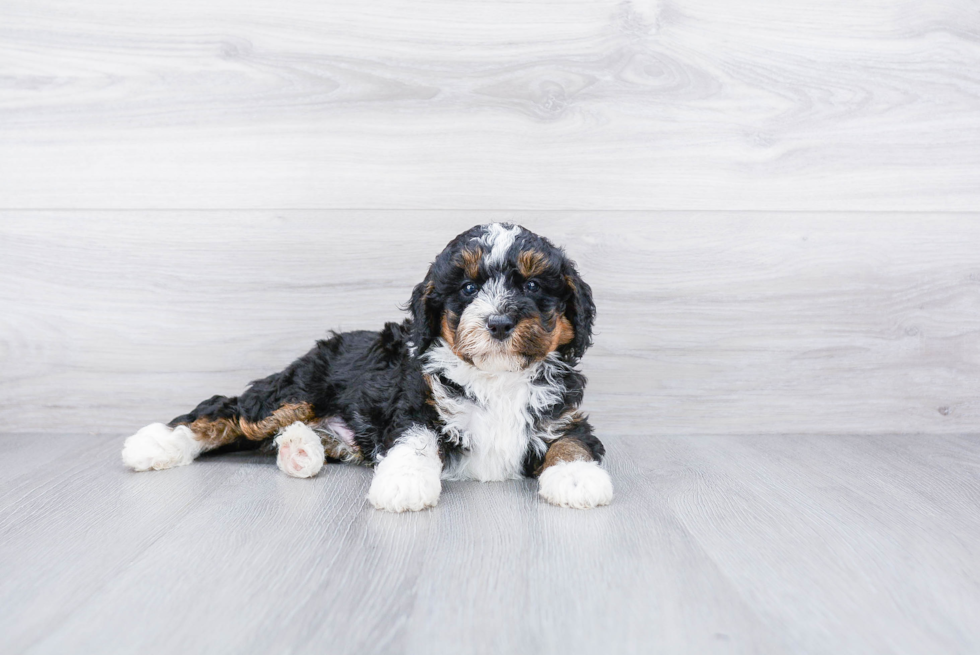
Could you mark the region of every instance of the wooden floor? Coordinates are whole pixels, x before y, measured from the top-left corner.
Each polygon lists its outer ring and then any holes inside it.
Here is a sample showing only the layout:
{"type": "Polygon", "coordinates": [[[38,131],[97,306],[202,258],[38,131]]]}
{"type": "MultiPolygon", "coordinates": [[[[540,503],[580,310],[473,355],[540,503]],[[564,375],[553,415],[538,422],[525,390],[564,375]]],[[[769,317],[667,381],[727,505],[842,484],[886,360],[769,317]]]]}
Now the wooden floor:
{"type": "Polygon", "coordinates": [[[589,512],[553,508],[535,498],[535,482],[447,483],[438,508],[417,514],[393,515],[372,510],[365,501],[370,470],[335,464],[311,481],[286,478],[269,458],[254,453],[216,456],[170,471],[133,474],[120,466],[118,439],[9,434],[0,444],[3,488],[0,519],[0,650],[6,653],[279,653],[658,653],[976,653],[980,647],[980,437],[877,436],[609,437],[609,467],[618,490],[614,505],[589,512]]]}
{"type": "Polygon", "coordinates": [[[979,653],[980,646],[980,24],[976,3],[962,0],[249,0],[3,0],[0,4],[0,653],[470,653],[979,653]],[[565,246],[594,290],[598,313],[595,343],[582,364],[590,380],[585,406],[605,443],[617,497],[612,506],[587,513],[539,503],[534,483],[448,484],[438,509],[396,517],[366,507],[368,469],[331,467],[311,482],[289,479],[256,453],[208,458],[179,470],[141,474],[124,471],[118,457],[123,438],[148,422],[173,418],[214,393],[235,394],[249,381],[280,369],[331,329],[374,328],[395,319],[432,258],[456,233],[487,221],[517,221],[565,246]]]}

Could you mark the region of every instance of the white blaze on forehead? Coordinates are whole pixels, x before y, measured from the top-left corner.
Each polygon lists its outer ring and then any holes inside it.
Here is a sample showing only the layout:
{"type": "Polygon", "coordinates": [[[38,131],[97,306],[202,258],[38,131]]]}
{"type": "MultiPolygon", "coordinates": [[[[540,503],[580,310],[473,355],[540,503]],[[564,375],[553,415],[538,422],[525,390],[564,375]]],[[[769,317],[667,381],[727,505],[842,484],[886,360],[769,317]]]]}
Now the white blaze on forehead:
{"type": "Polygon", "coordinates": [[[520,233],[521,227],[499,223],[494,223],[484,226],[484,233],[478,241],[490,251],[484,258],[488,264],[499,264],[503,262],[507,253],[513,245],[516,238],[520,233]]]}
{"type": "Polygon", "coordinates": [[[505,289],[502,278],[494,277],[487,281],[481,289],[478,295],[464,312],[464,317],[468,312],[478,315],[484,320],[491,315],[504,313],[511,294],[505,289]]]}

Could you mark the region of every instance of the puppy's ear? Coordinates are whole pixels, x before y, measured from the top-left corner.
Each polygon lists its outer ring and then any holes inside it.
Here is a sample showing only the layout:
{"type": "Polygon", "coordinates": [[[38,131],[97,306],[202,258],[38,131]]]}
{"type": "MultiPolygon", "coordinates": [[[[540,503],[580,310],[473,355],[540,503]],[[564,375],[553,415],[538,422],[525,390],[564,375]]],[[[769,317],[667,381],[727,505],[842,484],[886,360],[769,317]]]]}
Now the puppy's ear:
{"type": "Polygon", "coordinates": [[[566,303],[565,315],[571,323],[574,330],[574,336],[571,341],[560,348],[559,352],[567,358],[577,361],[592,344],[592,332],[596,311],[590,286],[580,277],[572,262],[568,262],[564,268],[564,279],[569,291],[569,299],[566,303]]]}
{"type": "Polygon", "coordinates": [[[420,355],[428,349],[439,333],[439,322],[441,314],[441,307],[434,295],[434,285],[428,278],[414,287],[409,306],[409,310],[413,321],[412,338],[416,348],[416,354],[420,355]]]}

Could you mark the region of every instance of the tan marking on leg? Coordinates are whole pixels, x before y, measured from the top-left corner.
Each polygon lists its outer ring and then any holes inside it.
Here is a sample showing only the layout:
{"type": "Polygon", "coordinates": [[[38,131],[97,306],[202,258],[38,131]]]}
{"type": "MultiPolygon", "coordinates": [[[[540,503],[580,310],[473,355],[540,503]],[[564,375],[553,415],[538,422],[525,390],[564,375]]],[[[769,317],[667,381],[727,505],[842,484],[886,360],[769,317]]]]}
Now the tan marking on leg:
{"type": "Polygon", "coordinates": [[[573,437],[563,437],[551,443],[546,453],[544,463],[533,474],[538,477],[545,470],[550,467],[562,462],[585,461],[594,461],[591,453],[582,443],[573,437]]]}
{"type": "Polygon", "coordinates": [[[329,434],[320,431],[316,431],[323,445],[326,457],[331,459],[338,460],[349,463],[364,463],[364,459],[362,454],[356,447],[352,447],[341,440],[329,434]]]}
{"type": "Polygon", "coordinates": [[[190,428],[198,441],[202,442],[202,453],[233,442],[243,435],[237,419],[219,419],[199,418],[190,424],[190,428]]]}
{"type": "Polygon", "coordinates": [[[297,421],[308,423],[315,418],[312,406],[308,403],[293,403],[282,405],[269,416],[256,422],[245,421],[239,417],[223,419],[200,418],[191,423],[190,427],[197,439],[203,443],[203,451],[208,451],[233,442],[241,437],[254,441],[260,441],[275,435],[278,430],[297,421]]]}
{"type": "Polygon", "coordinates": [[[310,423],[315,417],[312,406],[308,403],[293,403],[282,405],[269,416],[253,423],[239,419],[243,436],[250,440],[259,441],[274,435],[280,429],[297,422],[310,423]]]}
{"type": "Polygon", "coordinates": [[[333,439],[321,436],[321,441],[323,444],[326,457],[332,459],[355,463],[360,463],[363,457],[358,453],[354,453],[343,443],[333,439]]]}
{"type": "Polygon", "coordinates": [[[320,438],[327,458],[338,460],[349,463],[368,464],[356,443],[349,443],[336,432],[332,424],[336,417],[327,417],[318,420],[310,426],[320,438]]]}

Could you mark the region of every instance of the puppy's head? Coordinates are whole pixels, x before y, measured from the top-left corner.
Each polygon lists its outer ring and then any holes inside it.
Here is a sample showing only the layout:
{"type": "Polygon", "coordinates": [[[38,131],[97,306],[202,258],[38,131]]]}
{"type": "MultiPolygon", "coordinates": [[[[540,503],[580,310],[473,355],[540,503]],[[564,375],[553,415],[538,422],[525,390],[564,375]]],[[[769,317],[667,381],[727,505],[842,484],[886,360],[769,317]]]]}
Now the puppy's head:
{"type": "Polygon", "coordinates": [[[481,369],[491,371],[519,371],[556,351],[565,361],[576,363],[590,345],[595,311],[590,288],[580,277],[572,261],[546,239],[518,226],[507,224],[490,224],[475,227],[456,237],[433,262],[424,281],[415,287],[410,304],[413,320],[413,338],[419,355],[440,338],[463,360],[481,369]]]}

